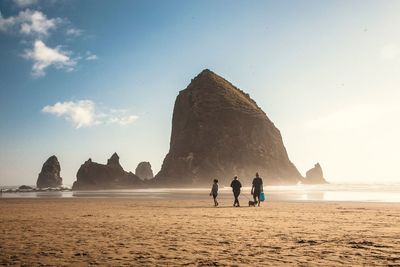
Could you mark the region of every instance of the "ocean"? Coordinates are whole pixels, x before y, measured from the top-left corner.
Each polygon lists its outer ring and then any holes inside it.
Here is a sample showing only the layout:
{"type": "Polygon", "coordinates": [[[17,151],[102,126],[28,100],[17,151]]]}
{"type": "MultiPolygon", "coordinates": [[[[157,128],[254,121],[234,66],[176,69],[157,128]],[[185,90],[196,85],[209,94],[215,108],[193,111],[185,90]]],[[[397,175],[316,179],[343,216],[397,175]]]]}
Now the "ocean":
{"type": "MultiPolygon", "coordinates": [[[[264,191],[267,201],[321,202],[369,202],[392,203],[400,203],[400,185],[363,185],[359,184],[355,185],[347,184],[328,184],[324,185],[305,185],[283,186],[265,186],[264,191]]],[[[108,190],[89,191],[37,192],[22,192],[4,193],[0,194],[0,198],[105,198],[124,198],[147,199],[200,199],[209,197],[210,188],[156,188],[150,189],[108,190]]],[[[231,188],[225,187],[219,189],[219,197],[222,199],[232,198],[231,188]]],[[[244,187],[240,196],[241,201],[246,201],[251,198],[249,187],[244,187]]]]}

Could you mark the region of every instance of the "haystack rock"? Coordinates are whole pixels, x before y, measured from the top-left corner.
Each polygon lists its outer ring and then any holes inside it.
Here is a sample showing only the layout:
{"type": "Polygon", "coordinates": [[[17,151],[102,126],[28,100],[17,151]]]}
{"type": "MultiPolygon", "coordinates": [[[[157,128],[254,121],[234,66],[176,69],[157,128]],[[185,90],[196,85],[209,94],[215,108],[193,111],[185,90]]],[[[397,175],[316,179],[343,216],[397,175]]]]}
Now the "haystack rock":
{"type": "Polygon", "coordinates": [[[143,180],[149,180],[153,178],[154,177],[150,162],[140,162],[135,170],[135,174],[143,180]]]}
{"type": "Polygon", "coordinates": [[[56,156],[53,155],[44,163],[40,173],[39,173],[36,185],[39,188],[45,188],[50,187],[54,188],[59,187],[62,185],[62,179],[60,176],[60,172],[61,170],[59,162],[56,156]]]}
{"type": "Polygon", "coordinates": [[[313,166],[315,167],[311,169],[306,172],[306,176],[304,180],[303,181],[304,184],[326,184],[327,182],[323,176],[323,172],[321,167],[319,163],[318,163],[313,166]]]}
{"type": "Polygon", "coordinates": [[[94,162],[90,159],[83,164],[82,164],[77,173],[77,181],[74,182],[72,189],[75,190],[83,190],[106,189],[135,188],[142,185],[141,179],[131,172],[126,172],[122,167],[119,162],[119,157],[115,152],[108,160],[106,165],[94,162]]]}
{"type": "Polygon", "coordinates": [[[193,79],[186,89],[180,91],[175,102],[169,151],[164,160],[161,170],[156,176],[156,183],[163,185],[209,185],[213,178],[218,178],[224,185],[228,184],[234,175],[238,175],[241,180],[247,186],[258,171],[266,184],[295,184],[302,180],[300,173],[288,157],[280,132],[256,103],[245,93],[223,78],[206,69],[193,79]]]}

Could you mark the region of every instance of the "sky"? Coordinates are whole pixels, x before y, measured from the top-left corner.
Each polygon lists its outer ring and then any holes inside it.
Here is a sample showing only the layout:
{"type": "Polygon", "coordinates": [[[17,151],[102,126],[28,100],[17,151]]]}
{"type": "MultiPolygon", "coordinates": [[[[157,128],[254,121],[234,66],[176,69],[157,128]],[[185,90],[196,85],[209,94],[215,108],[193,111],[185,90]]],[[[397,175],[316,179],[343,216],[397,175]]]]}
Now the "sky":
{"type": "Polygon", "coordinates": [[[89,158],[102,164],[115,152],[119,153],[121,163],[125,170],[134,171],[139,161],[151,161],[154,173],[158,172],[169,147],[173,106],[176,97],[202,69],[208,68],[227,79],[252,97],[281,131],[289,157],[303,175],[317,162],[321,164],[326,179],[332,183],[364,183],[387,184],[400,182],[399,157],[400,137],[400,1],[150,1],[54,0],[0,0],[0,185],[34,184],[45,160],[53,154],[59,158],[64,185],[71,185],[81,164],[89,158]]]}

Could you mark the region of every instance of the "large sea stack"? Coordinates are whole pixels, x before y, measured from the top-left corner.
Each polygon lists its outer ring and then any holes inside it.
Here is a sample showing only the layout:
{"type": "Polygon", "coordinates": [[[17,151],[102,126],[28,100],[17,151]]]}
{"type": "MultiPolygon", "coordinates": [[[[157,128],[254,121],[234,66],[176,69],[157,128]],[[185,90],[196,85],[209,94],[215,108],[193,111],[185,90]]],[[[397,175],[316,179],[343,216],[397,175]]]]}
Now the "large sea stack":
{"type": "Polygon", "coordinates": [[[115,153],[108,159],[107,164],[101,164],[94,162],[90,159],[83,164],[82,164],[77,173],[77,181],[74,182],[72,190],[85,190],[108,189],[130,188],[134,188],[142,185],[142,180],[137,176],[131,172],[126,172],[122,167],[119,162],[119,156],[115,153]]]}
{"type": "Polygon", "coordinates": [[[300,173],[288,157],[280,132],[256,103],[245,93],[221,77],[206,69],[193,79],[186,89],[182,90],[177,97],[174,108],[169,152],[164,159],[161,170],[156,176],[156,184],[170,186],[183,185],[187,186],[196,185],[209,185],[213,178],[218,178],[225,186],[236,174],[247,186],[257,171],[264,179],[264,183],[273,184],[295,184],[302,180],[300,173]]]}
{"type": "Polygon", "coordinates": [[[46,188],[50,187],[53,188],[60,187],[62,184],[62,179],[60,175],[61,168],[58,160],[56,156],[52,155],[54,156],[49,157],[45,163],[44,163],[40,173],[39,173],[36,185],[39,188],[46,188]]]}

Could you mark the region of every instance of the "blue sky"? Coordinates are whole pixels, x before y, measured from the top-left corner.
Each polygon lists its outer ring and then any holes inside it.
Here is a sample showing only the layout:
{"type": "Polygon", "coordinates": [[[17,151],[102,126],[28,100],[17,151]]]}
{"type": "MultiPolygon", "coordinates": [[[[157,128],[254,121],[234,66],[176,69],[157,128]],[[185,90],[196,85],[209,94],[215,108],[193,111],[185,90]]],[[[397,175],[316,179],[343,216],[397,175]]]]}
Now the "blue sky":
{"type": "Polygon", "coordinates": [[[281,131],[290,157],[303,174],[317,162],[321,163],[328,180],[339,183],[388,183],[399,182],[398,157],[396,153],[400,148],[399,134],[400,36],[400,3],[396,1],[121,1],[5,0],[0,2],[0,185],[34,184],[43,162],[54,153],[59,158],[65,184],[72,184],[79,166],[90,157],[95,161],[104,162],[114,152],[119,153],[124,169],[133,171],[140,161],[150,161],[157,172],[169,147],[172,112],[175,97],[201,69],[208,68],[219,74],[250,94],[264,110],[281,131]]]}

